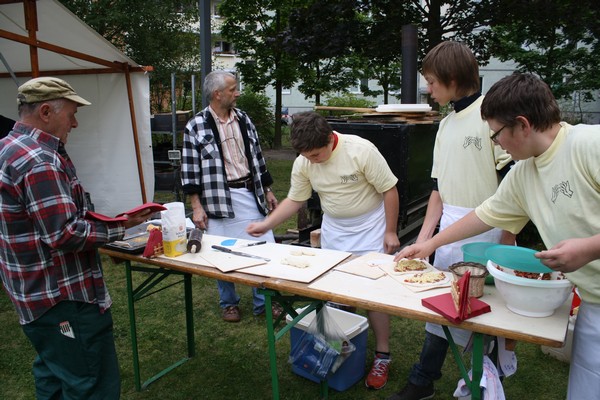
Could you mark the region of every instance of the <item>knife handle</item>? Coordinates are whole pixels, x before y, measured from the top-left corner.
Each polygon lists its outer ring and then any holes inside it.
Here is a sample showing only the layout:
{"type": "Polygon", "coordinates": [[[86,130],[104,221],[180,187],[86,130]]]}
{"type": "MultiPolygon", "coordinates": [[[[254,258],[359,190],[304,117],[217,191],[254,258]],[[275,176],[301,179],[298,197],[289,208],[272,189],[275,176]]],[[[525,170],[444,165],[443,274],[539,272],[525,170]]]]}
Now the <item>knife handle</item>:
{"type": "Polygon", "coordinates": [[[212,245],[211,247],[214,249],[225,252],[230,253],[232,250],[226,247],[221,246],[217,245],[212,245]]]}

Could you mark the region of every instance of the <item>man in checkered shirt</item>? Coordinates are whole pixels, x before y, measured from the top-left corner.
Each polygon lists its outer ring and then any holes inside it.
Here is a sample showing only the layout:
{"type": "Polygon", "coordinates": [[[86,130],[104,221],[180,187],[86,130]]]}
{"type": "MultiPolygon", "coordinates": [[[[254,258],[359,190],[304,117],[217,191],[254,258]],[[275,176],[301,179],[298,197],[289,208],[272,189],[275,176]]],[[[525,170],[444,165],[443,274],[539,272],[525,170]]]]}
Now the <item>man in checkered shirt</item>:
{"type": "MultiPolygon", "coordinates": [[[[270,188],[273,180],[266,167],[257,132],[248,115],[235,107],[239,94],[236,77],[228,71],[213,71],[205,77],[203,92],[210,104],[192,118],[185,127],[181,170],[183,191],[189,195],[193,211],[192,219],[196,227],[206,230],[208,234],[236,238],[256,240],[246,232],[246,227],[249,223],[262,220],[272,210],[277,206],[277,200],[270,188]]],[[[230,322],[239,322],[241,318],[239,306],[240,298],[231,282],[217,281],[223,320],[230,322]]],[[[253,315],[264,315],[265,302],[264,296],[258,294],[254,287],[253,292],[253,315]]],[[[274,242],[273,231],[268,231],[259,239],[274,242]]],[[[275,318],[279,317],[282,311],[279,305],[275,305],[272,311],[275,318]]]]}

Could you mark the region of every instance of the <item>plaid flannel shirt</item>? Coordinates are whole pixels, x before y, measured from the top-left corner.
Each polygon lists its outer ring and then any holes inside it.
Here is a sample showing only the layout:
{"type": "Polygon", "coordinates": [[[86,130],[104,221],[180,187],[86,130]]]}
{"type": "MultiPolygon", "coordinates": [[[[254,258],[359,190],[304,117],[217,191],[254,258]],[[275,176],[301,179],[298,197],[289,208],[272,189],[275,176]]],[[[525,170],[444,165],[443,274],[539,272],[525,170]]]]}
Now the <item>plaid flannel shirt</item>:
{"type": "Polygon", "coordinates": [[[104,282],[102,269],[98,262],[96,248],[110,241],[122,238],[125,229],[122,223],[104,224],[83,219],[87,209],[85,193],[76,175],[75,169],[61,142],[54,136],[21,123],[17,123],[10,135],[0,141],[0,273],[4,286],[16,309],[21,324],[32,322],[63,299],[98,304],[102,312],[111,305],[111,299],[104,282]]]}
{"type": "MultiPolygon", "coordinates": [[[[183,149],[181,169],[183,192],[190,194],[198,194],[202,205],[208,216],[212,218],[235,218],[232,206],[230,192],[227,182],[226,174],[219,141],[218,132],[216,138],[211,127],[211,123],[209,119],[213,119],[212,124],[216,128],[215,122],[208,108],[201,111],[188,122],[184,131],[183,149]]],[[[246,156],[250,164],[249,167],[253,182],[254,192],[258,210],[265,216],[268,211],[263,186],[270,186],[273,182],[272,178],[267,169],[260,145],[257,131],[247,114],[236,108],[235,110],[244,141],[246,156]]]]}

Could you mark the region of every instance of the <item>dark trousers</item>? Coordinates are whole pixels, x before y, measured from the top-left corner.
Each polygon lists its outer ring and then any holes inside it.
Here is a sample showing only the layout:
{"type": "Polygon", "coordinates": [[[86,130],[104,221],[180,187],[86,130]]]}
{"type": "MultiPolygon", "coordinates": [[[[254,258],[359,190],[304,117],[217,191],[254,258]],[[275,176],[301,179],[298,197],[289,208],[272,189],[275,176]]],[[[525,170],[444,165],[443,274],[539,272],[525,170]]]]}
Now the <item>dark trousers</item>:
{"type": "Polygon", "coordinates": [[[36,320],[23,326],[23,330],[32,343],[38,354],[33,364],[33,372],[35,380],[37,399],[86,400],[111,400],[120,398],[120,379],[118,362],[114,343],[112,315],[108,309],[104,314],[100,314],[98,305],[71,301],[62,301],[36,320]]]}
{"type": "Polygon", "coordinates": [[[426,332],[425,340],[422,349],[419,363],[413,365],[409,378],[409,381],[414,384],[420,386],[427,386],[433,383],[433,381],[440,379],[442,375],[441,371],[445,360],[449,345],[447,340],[430,333],[426,332]]]}

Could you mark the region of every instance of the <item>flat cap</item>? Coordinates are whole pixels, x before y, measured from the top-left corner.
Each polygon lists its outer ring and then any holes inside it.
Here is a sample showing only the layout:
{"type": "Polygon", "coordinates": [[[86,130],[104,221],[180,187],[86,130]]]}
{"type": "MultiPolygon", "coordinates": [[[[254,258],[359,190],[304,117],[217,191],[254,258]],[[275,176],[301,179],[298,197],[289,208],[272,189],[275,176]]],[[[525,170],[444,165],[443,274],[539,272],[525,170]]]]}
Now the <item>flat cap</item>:
{"type": "Polygon", "coordinates": [[[85,106],[90,105],[91,103],[79,96],[68,83],[61,79],[53,77],[41,77],[29,80],[18,88],[17,102],[18,104],[29,103],[34,103],[58,99],[65,98],[75,102],[80,105],[85,106]]]}

